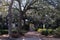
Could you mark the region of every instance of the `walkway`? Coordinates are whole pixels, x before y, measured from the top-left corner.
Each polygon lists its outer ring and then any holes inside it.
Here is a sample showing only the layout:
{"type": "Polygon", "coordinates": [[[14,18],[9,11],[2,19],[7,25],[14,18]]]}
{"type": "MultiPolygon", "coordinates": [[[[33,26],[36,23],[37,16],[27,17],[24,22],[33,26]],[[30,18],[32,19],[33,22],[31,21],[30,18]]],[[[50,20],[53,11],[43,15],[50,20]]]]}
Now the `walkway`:
{"type": "MultiPolygon", "coordinates": [[[[29,32],[25,33],[25,36],[20,38],[10,38],[12,39],[7,38],[7,35],[6,38],[4,37],[5,38],[1,37],[0,36],[0,40],[60,40],[60,38],[49,38],[43,37],[37,32],[29,32]]],[[[4,36],[5,36],[5,35],[4,34],[4,36]]]]}
{"type": "Polygon", "coordinates": [[[40,33],[36,32],[29,32],[25,33],[25,36],[28,37],[39,37],[40,35],[40,33]]]}

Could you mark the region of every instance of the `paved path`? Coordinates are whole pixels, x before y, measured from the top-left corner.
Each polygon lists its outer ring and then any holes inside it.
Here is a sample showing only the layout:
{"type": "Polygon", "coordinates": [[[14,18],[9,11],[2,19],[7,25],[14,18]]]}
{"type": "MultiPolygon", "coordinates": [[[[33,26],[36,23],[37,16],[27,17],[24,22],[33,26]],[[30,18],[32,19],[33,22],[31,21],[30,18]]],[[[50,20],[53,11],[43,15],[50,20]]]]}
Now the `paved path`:
{"type": "Polygon", "coordinates": [[[0,40],[42,40],[40,38],[36,37],[32,38],[10,38],[12,39],[6,38],[1,38],[0,40]]]}
{"type": "MultiPolygon", "coordinates": [[[[25,39],[21,38],[12,38],[11,40],[60,40],[60,38],[41,38],[43,39],[37,38],[23,38],[25,39]]],[[[0,40],[10,40],[8,38],[0,38],[0,40]]]]}
{"type": "MultiPolygon", "coordinates": [[[[6,37],[2,38],[0,36],[0,40],[60,40],[60,38],[51,38],[41,37],[41,35],[37,32],[27,32],[26,34],[25,32],[25,37],[18,38],[14,38],[8,39],[10,38],[4,38],[6,37]]],[[[5,36],[4,34],[3,36],[5,36]]]]}
{"type": "Polygon", "coordinates": [[[60,38],[43,38],[43,40],[60,40],[60,38]]]}
{"type": "Polygon", "coordinates": [[[41,40],[41,38],[40,38],[38,33],[36,32],[27,32],[26,34],[25,32],[25,37],[18,38],[14,38],[8,39],[10,38],[6,38],[4,37],[8,37],[8,35],[2,35],[0,39],[1,40],[41,40]],[[2,38],[3,36],[4,38],[2,38]]]}
{"type": "Polygon", "coordinates": [[[28,37],[39,37],[40,35],[40,33],[36,32],[29,32],[25,33],[25,36],[28,37]]]}

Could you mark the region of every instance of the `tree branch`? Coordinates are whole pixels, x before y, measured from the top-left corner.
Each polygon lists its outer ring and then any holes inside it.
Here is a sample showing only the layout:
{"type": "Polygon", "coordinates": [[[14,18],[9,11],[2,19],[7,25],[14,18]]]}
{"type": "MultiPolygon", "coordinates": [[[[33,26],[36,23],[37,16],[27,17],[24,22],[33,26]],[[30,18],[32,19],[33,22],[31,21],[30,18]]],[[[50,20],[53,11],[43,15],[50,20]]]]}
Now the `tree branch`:
{"type": "Polygon", "coordinates": [[[20,13],[20,11],[16,6],[16,5],[13,6],[16,8],[12,8],[18,10],[20,13]]]}
{"type": "Polygon", "coordinates": [[[25,11],[26,13],[27,10],[34,9],[34,10],[39,11],[40,9],[39,8],[41,7],[28,7],[25,11]]]}
{"type": "Polygon", "coordinates": [[[11,9],[15,9],[20,12],[21,11],[17,8],[13,8],[11,9]]]}
{"type": "Polygon", "coordinates": [[[29,1],[25,1],[28,3],[25,4],[24,11],[27,5],[28,5],[29,1]]]}
{"type": "Polygon", "coordinates": [[[37,9],[37,7],[28,7],[27,10],[32,9],[38,10],[37,9]]]}
{"type": "Polygon", "coordinates": [[[33,0],[28,4],[26,4],[24,9],[26,10],[26,9],[38,1],[39,0],[33,0]]]}
{"type": "Polygon", "coordinates": [[[19,9],[21,12],[21,0],[16,0],[19,4],[19,9]]]}

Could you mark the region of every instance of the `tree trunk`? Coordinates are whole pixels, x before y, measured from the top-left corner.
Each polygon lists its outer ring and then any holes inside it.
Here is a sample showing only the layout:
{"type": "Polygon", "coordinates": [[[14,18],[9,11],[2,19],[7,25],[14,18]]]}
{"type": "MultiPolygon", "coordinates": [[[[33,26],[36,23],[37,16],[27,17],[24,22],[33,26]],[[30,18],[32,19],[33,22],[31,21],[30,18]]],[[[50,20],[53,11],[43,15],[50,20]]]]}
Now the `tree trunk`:
{"type": "Polygon", "coordinates": [[[11,3],[8,10],[8,18],[7,16],[8,22],[8,30],[9,38],[11,38],[12,30],[11,31],[12,27],[12,14],[11,10],[12,8],[13,0],[11,0],[11,3]]]}
{"type": "Polygon", "coordinates": [[[21,25],[22,20],[22,16],[19,12],[18,17],[18,27],[17,28],[19,34],[21,32],[22,24],[21,25]]]}

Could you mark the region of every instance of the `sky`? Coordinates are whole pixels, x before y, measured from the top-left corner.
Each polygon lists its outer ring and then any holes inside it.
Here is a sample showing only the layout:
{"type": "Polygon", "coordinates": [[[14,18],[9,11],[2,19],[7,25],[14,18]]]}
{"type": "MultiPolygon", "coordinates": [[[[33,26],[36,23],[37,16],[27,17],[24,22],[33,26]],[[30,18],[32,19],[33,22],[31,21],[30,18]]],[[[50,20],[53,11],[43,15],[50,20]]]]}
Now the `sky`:
{"type": "MultiPolygon", "coordinates": [[[[16,8],[13,6],[17,6],[15,7],[19,8],[18,2],[16,1],[15,0],[12,7],[16,8]]],[[[25,5],[23,6],[25,6],[26,2],[26,0],[22,0],[22,2],[21,6],[25,5]]],[[[10,0],[4,0],[10,2],[12,1],[10,0]]],[[[23,11],[23,9],[25,8],[21,7],[23,11]]]]}

